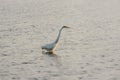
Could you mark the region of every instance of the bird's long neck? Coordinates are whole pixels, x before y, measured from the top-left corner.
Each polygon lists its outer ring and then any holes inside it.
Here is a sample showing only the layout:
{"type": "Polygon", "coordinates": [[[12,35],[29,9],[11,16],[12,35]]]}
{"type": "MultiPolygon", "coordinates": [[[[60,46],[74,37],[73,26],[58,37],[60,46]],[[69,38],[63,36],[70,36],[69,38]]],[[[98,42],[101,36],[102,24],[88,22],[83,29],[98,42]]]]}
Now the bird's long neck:
{"type": "Polygon", "coordinates": [[[63,26],[59,31],[59,33],[57,39],[56,38],[55,43],[58,43],[61,33],[61,32],[63,28],[63,26]]]}

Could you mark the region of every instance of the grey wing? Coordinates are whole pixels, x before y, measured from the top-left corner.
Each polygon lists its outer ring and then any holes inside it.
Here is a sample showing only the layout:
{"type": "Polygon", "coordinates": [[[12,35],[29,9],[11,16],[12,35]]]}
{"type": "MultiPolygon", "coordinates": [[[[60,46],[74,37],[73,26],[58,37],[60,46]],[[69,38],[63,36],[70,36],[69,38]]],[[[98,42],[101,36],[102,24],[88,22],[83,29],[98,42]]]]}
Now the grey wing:
{"type": "Polygon", "coordinates": [[[52,50],[54,47],[54,43],[50,43],[52,44],[47,44],[44,46],[42,46],[42,49],[52,50]]]}

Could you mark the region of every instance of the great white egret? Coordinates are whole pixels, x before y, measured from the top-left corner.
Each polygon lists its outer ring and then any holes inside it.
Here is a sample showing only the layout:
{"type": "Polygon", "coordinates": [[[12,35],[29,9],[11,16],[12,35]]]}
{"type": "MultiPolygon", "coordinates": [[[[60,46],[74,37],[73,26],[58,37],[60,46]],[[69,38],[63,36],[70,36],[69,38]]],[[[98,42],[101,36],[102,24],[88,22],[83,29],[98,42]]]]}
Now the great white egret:
{"type": "Polygon", "coordinates": [[[56,40],[53,42],[49,44],[47,44],[44,46],[42,46],[42,49],[44,49],[48,51],[49,52],[53,52],[55,50],[59,40],[61,33],[62,29],[65,28],[69,28],[71,27],[63,26],[59,31],[59,33],[56,40]]]}

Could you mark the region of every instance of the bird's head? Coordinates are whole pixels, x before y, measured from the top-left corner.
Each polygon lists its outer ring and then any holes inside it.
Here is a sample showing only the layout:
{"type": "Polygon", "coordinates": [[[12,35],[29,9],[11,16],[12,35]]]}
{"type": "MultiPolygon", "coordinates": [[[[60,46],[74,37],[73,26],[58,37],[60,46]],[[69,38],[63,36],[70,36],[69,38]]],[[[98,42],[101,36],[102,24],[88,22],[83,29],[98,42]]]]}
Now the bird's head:
{"type": "Polygon", "coordinates": [[[61,27],[64,28],[69,28],[71,27],[65,26],[61,27]]]}

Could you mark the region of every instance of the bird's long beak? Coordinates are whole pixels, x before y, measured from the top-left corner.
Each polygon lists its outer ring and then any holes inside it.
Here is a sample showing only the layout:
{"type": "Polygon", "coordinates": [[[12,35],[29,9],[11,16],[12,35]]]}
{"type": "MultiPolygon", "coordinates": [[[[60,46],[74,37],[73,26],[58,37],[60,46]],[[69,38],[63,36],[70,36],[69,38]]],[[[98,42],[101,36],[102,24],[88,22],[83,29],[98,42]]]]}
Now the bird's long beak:
{"type": "Polygon", "coordinates": [[[71,27],[65,26],[65,28],[69,28],[71,27]]]}
{"type": "Polygon", "coordinates": [[[71,27],[66,27],[69,28],[71,27]]]}

